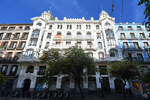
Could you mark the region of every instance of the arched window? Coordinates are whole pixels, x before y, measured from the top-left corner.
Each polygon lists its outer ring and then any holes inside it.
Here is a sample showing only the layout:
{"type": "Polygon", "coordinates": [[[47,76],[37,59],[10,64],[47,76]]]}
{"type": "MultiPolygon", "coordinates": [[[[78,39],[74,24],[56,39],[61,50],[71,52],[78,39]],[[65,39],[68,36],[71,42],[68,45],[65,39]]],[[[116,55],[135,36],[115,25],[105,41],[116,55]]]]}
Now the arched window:
{"type": "Polygon", "coordinates": [[[39,26],[42,26],[42,23],[39,22],[35,25],[39,26]]]}
{"type": "Polygon", "coordinates": [[[102,52],[100,52],[98,53],[99,59],[103,59],[104,57],[104,53],[102,52]]]}
{"type": "Polygon", "coordinates": [[[110,57],[117,57],[118,55],[118,50],[114,49],[111,49],[109,53],[110,53],[110,57]]]}
{"type": "Polygon", "coordinates": [[[26,69],[26,73],[33,73],[34,71],[34,67],[32,66],[28,66],[27,71],[26,69]]]}
{"type": "Polygon", "coordinates": [[[93,57],[93,53],[91,52],[86,53],[89,55],[87,56],[93,57]]]}
{"type": "Polygon", "coordinates": [[[87,32],[87,35],[91,35],[91,32],[87,32]]]}

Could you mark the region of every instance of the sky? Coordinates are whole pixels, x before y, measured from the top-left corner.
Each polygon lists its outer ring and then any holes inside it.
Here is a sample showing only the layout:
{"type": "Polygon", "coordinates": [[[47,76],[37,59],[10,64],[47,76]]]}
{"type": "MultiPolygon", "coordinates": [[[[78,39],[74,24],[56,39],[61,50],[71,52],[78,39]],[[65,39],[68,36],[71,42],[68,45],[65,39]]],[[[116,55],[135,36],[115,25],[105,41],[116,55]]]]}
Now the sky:
{"type": "MultiPolygon", "coordinates": [[[[52,13],[54,17],[58,17],[58,19],[63,19],[64,17],[71,18],[78,18],[85,17],[85,19],[90,19],[90,17],[94,17],[97,21],[102,10],[104,10],[110,14],[108,15],[110,15],[115,18],[115,22],[118,23],[120,22],[121,10],[121,0],[0,0],[0,24],[17,23],[32,23],[31,18],[38,16],[40,16],[43,11],[46,11],[51,10],[52,13]],[[111,13],[112,5],[112,1],[114,4],[114,10],[112,14],[111,13]]],[[[123,13],[122,23],[123,22],[131,22],[142,23],[144,20],[144,5],[140,6],[137,5],[139,0],[124,0],[123,13]]]]}

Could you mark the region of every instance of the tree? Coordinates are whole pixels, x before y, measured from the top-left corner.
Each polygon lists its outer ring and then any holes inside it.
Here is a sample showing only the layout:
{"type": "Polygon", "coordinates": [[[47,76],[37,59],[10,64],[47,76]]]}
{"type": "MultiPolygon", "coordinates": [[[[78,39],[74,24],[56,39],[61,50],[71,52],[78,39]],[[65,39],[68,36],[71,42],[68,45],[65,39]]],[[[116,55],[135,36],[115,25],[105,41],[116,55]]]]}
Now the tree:
{"type": "Polygon", "coordinates": [[[138,4],[139,5],[145,4],[143,5],[145,5],[145,9],[144,13],[145,15],[145,19],[149,19],[147,20],[150,21],[150,0],[140,0],[138,4]]]}
{"type": "MultiPolygon", "coordinates": [[[[126,82],[132,79],[138,78],[136,77],[139,76],[139,72],[137,68],[137,63],[136,62],[124,61],[119,61],[121,62],[115,62],[111,67],[110,66],[108,70],[109,70],[111,76],[115,77],[123,81],[122,88],[125,88],[126,82]]],[[[123,90],[122,92],[124,93],[123,90]]]]}
{"type": "Polygon", "coordinates": [[[50,77],[55,76],[53,75],[63,74],[67,74],[75,80],[75,82],[77,85],[82,98],[84,97],[82,92],[81,85],[80,87],[82,80],[83,76],[88,72],[89,73],[95,71],[95,66],[94,59],[86,54],[81,48],[74,47],[63,51],[64,52],[59,52],[59,50],[52,49],[47,51],[44,51],[43,54],[40,58],[41,63],[49,65],[44,76],[43,77],[43,81],[47,83],[48,85],[52,84],[50,82],[50,77]],[[87,71],[85,72],[82,70],[86,69],[87,71]]]}
{"type": "Polygon", "coordinates": [[[50,87],[51,83],[51,77],[55,76],[53,75],[58,75],[61,71],[61,64],[60,66],[56,65],[58,64],[58,62],[62,61],[59,59],[62,59],[62,56],[60,54],[58,49],[51,49],[47,51],[43,51],[42,56],[39,58],[41,63],[44,64],[45,64],[49,67],[46,69],[44,76],[43,74],[41,81],[40,79],[40,82],[45,83],[48,85],[48,89],[50,87]]]}
{"type": "Polygon", "coordinates": [[[80,93],[82,98],[84,98],[81,87],[81,83],[83,79],[83,77],[84,75],[92,72],[95,71],[95,63],[93,58],[89,56],[85,53],[84,52],[81,48],[76,47],[72,47],[74,48],[71,48],[67,50],[65,56],[66,54],[66,65],[65,70],[67,73],[68,74],[74,79],[77,86],[78,86],[79,90],[80,93]],[[82,70],[86,70],[86,72],[85,72],[82,70]]]}

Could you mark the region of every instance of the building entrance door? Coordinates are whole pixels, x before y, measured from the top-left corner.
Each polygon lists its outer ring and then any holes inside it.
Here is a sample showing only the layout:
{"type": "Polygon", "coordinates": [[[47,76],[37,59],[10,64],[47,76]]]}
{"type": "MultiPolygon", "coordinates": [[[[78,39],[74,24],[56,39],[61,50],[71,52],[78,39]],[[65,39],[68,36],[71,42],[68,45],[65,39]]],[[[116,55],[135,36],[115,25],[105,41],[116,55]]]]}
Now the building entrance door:
{"type": "Polygon", "coordinates": [[[23,92],[28,91],[29,91],[30,87],[31,81],[30,79],[25,79],[24,82],[23,88],[23,92]]]}

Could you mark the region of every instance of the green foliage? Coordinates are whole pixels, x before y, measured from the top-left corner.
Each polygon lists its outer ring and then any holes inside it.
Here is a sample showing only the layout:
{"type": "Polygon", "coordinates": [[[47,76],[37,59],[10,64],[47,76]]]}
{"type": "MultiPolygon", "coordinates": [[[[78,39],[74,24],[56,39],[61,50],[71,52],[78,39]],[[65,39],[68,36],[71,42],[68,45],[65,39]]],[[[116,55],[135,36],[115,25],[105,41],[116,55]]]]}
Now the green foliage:
{"type": "Polygon", "coordinates": [[[150,69],[148,69],[146,73],[145,72],[142,79],[144,82],[145,83],[150,83],[150,69]]]}
{"type": "Polygon", "coordinates": [[[5,79],[2,73],[0,73],[0,84],[4,82],[5,80],[5,79]]]}
{"type": "Polygon", "coordinates": [[[143,5],[145,5],[145,9],[144,13],[145,15],[145,19],[149,18],[148,19],[150,22],[150,0],[140,0],[138,4],[139,5],[145,4],[143,5]]]}
{"type": "Polygon", "coordinates": [[[137,63],[135,62],[125,61],[121,61],[119,62],[115,62],[110,68],[109,66],[109,71],[111,75],[111,76],[115,77],[119,79],[121,79],[125,81],[129,81],[128,80],[136,78],[136,77],[140,75],[139,74],[138,70],[136,66],[137,66],[137,63]]]}

